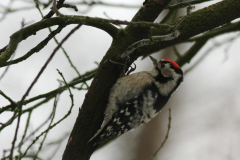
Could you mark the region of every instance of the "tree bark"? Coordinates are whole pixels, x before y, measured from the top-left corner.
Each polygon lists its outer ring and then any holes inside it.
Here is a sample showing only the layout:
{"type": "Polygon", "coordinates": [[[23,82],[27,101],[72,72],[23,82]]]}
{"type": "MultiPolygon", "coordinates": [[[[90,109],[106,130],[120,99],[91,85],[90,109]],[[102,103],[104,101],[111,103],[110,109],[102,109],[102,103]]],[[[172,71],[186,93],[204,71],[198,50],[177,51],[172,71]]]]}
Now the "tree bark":
{"type": "MultiPolygon", "coordinates": [[[[63,157],[63,160],[88,160],[93,152],[86,151],[85,147],[88,141],[100,127],[103,119],[103,114],[108,101],[109,90],[119,77],[124,68],[109,61],[124,62],[120,57],[124,50],[129,46],[139,40],[148,38],[154,35],[167,35],[170,31],[165,28],[135,27],[134,25],[130,25],[123,30],[119,30],[106,54],[101,61],[99,68],[86,95],[73,129],[68,141],[63,157]]],[[[240,2],[237,0],[225,0],[192,13],[182,22],[178,29],[180,32],[180,36],[176,39],[169,41],[161,42],[148,46],[143,47],[137,50],[130,55],[130,61],[129,65],[140,56],[147,55],[151,53],[162,49],[174,44],[182,42],[196,35],[215,28],[230,22],[235,19],[240,17],[240,2]]],[[[138,12],[132,20],[133,21],[144,21],[153,22],[170,1],[171,0],[149,0],[138,12]]],[[[174,26],[177,22],[172,20],[169,24],[174,26]]]]}

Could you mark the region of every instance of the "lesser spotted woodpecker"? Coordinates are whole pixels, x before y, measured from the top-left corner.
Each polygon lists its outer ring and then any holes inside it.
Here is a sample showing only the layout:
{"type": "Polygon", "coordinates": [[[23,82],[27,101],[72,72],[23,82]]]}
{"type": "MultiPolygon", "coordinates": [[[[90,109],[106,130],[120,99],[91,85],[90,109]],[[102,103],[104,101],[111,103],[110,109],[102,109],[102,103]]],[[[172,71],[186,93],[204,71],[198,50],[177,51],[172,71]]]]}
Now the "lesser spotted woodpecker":
{"type": "Polygon", "coordinates": [[[103,142],[112,137],[121,135],[126,132],[148,122],[157,115],[160,111],[165,105],[169,99],[171,95],[177,88],[183,80],[183,73],[179,65],[175,62],[169,59],[164,59],[157,61],[154,57],[149,56],[153,63],[153,68],[149,71],[144,71],[132,74],[118,79],[111,89],[109,97],[109,101],[106,108],[103,122],[101,127],[93,137],[89,140],[87,148],[91,149],[95,149],[103,142]]]}

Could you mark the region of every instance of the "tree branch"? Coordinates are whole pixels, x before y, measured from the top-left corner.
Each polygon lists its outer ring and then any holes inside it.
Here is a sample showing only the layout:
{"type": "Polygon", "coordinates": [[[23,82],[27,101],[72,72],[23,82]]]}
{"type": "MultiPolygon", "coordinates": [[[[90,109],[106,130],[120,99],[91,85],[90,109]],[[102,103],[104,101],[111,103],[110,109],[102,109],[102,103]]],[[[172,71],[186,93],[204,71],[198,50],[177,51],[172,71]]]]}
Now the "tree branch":
{"type": "MultiPolygon", "coordinates": [[[[58,94],[60,94],[67,89],[67,85],[65,85],[49,92],[42,94],[39,95],[35,97],[33,97],[24,101],[23,100],[23,105],[25,105],[35,101],[43,98],[48,99],[48,98],[52,99],[54,97],[58,94]]],[[[78,84],[83,83],[93,78],[97,69],[94,69],[94,70],[87,72],[84,74],[68,83],[68,86],[71,87],[72,87],[78,84]]],[[[15,107],[11,104],[4,107],[0,108],[0,114],[4,112],[5,111],[12,109],[12,112],[16,106],[16,104],[15,107]]],[[[19,101],[15,103],[17,104],[18,103],[21,101],[19,101]]],[[[0,132],[2,128],[0,126],[0,132]]],[[[33,108],[29,108],[28,110],[32,109],[33,108]]]]}
{"type": "Polygon", "coordinates": [[[161,149],[162,149],[167,140],[168,139],[171,127],[171,121],[172,119],[171,114],[171,110],[169,107],[168,111],[169,110],[168,124],[167,128],[168,126],[167,131],[167,132],[163,141],[159,147],[156,151],[148,160],[153,160],[161,149]]]}
{"type": "Polygon", "coordinates": [[[131,22],[116,20],[111,20],[100,18],[96,18],[80,16],[60,16],[62,17],[57,17],[46,19],[24,28],[16,32],[12,35],[10,37],[10,41],[7,47],[5,47],[1,49],[0,58],[0,66],[3,66],[6,62],[11,56],[13,54],[17,47],[18,43],[30,36],[36,34],[36,32],[49,27],[56,25],[64,26],[65,25],[76,24],[83,23],[81,24],[92,26],[103,30],[110,34],[113,38],[115,37],[119,30],[110,23],[116,24],[120,24],[133,25],[134,27],[141,26],[154,26],[158,27],[161,26],[165,28],[169,28],[169,26],[155,23],[143,22],[145,23],[139,22],[131,22]]]}
{"type": "Polygon", "coordinates": [[[14,149],[15,147],[15,143],[17,139],[18,132],[21,118],[22,106],[25,99],[31,90],[32,88],[38,80],[41,75],[49,63],[52,59],[55,54],[61,46],[80,26],[81,28],[81,24],[80,24],[78,25],[65,37],[64,38],[54,50],[39,72],[27,90],[23,96],[20,102],[20,103],[17,104],[18,110],[19,108],[19,113],[16,129],[13,141],[12,140],[12,145],[10,153],[10,158],[12,158],[14,149]]]}
{"type": "MultiPolygon", "coordinates": [[[[151,36],[171,34],[171,30],[160,27],[140,27],[140,28],[132,26],[128,27],[122,31],[120,31],[117,38],[114,38],[111,46],[101,62],[98,70],[85,98],[71,134],[63,156],[63,160],[75,160],[79,159],[84,160],[89,159],[92,153],[85,150],[85,147],[88,141],[100,126],[103,119],[103,114],[108,101],[109,90],[119,77],[124,68],[118,65],[112,63],[109,61],[124,62],[120,57],[125,49],[134,43],[143,39],[147,39],[151,36]]],[[[225,24],[239,17],[240,17],[240,2],[235,0],[225,0],[205,8],[192,13],[181,23],[178,29],[181,33],[179,37],[170,41],[159,42],[151,46],[144,47],[139,50],[135,50],[130,58],[128,66],[136,59],[140,56],[149,54],[155,51],[157,51],[171,45],[185,41],[191,37],[201,33],[215,28],[225,24]]],[[[154,21],[161,11],[159,7],[154,6],[159,4],[160,0],[151,0],[145,5],[150,5],[144,10],[143,6],[133,19],[135,21],[145,21],[150,22],[154,21]],[[143,14],[148,14],[149,11],[149,16],[143,14]],[[152,3],[156,4],[151,6],[152,3]]],[[[173,26],[180,20],[180,18],[169,23],[169,24],[173,26]]]]}
{"type": "Polygon", "coordinates": [[[25,60],[35,53],[38,52],[47,45],[50,40],[57,34],[61,32],[61,30],[66,26],[59,26],[56,30],[52,31],[47,37],[36,46],[33,48],[23,56],[14,60],[12,60],[2,64],[0,64],[0,67],[7,66],[18,63],[24,60],[25,60]]]}
{"type": "Polygon", "coordinates": [[[144,5],[144,6],[139,9],[139,10],[135,15],[132,20],[133,21],[141,21],[154,22],[155,20],[159,15],[171,1],[172,0],[148,0],[144,5]]]}
{"type": "Polygon", "coordinates": [[[203,3],[209,1],[213,1],[211,0],[188,0],[190,1],[176,3],[171,5],[169,5],[165,8],[167,9],[171,9],[172,10],[182,8],[184,8],[190,5],[193,5],[203,3]]]}
{"type": "MultiPolygon", "coordinates": [[[[195,12],[193,12],[182,22],[178,28],[180,32],[180,36],[177,38],[170,41],[166,41],[154,44],[155,45],[144,47],[142,47],[141,50],[137,50],[133,53],[131,58],[134,60],[140,56],[144,56],[154,52],[158,51],[171,45],[175,45],[175,44],[183,42],[189,39],[189,38],[205,32],[223,25],[228,23],[235,19],[240,17],[240,3],[239,1],[231,0],[225,0],[202,9],[195,12]],[[227,13],[223,15],[222,13],[227,13]]],[[[152,27],[149,32],[150,32],[150,36],[167,34],[170,32],[167,30],[161,29],[154,27],[152,27]]],[[[169,25],[173,26],[178,22],[181,17],[177,19],[179,20],[172,20],[174,21],[168,23],[169,25]]],[[[235,29],[237,29],[238,25],[236,23],[235,29]]]]}
{"type": "Polygon", "coordinates": [[[217,28],[208,32],[207,32],[204,34],[200,36],[195,37],[185,41],[187,42],[191,42],[201,40],[201,39],[212,38],[221,34],[223,34],[236,31],[240,31],[240,20],[239,22],[231,23],[225,25],[219,28],[217,28]]]}
{"type": "Polygon", "coordinates": [[[196,41],[194,45],[182,56],[180,56],[182,57],[177,59],[179,60],[175,61],[181,66],[183,66],[185,64],[190,62],[190,61],[198,52],[206,43],[209,40],[207,39],[201,39],[203,40],[196,41]]]}
{"type": "Polygon", "coordinates": [[[90,8],[90,6],[103,5],[101,6],[115,7],[130,8],[138,8],[141,6],[139,5],[132,5],[120,4],[110,3],[98,1],[93,1],[93,0],[90,2],[85,1],[79,2],[68,2],[69,4],[76,5],[88,5],[90,8]]]}
{"type": "Polygon", "coordinates": [[[13,105],[16,105],[16,102],[15,102],[3,92],[0,90],[0,95],[1,95],[6,99],[13,105]]]}

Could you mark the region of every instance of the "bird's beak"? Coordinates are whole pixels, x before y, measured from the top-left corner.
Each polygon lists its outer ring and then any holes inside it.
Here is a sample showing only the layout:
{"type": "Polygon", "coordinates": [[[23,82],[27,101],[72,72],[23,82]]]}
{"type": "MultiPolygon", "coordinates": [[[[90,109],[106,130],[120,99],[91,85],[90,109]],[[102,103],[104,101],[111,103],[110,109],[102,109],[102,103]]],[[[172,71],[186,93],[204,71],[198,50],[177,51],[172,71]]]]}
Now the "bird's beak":
{"type": "Polygon", "coordinates": [[[149,56],[152,61],[154,65],[157,65],[157,60],[151,56],[149,54],[149,56]]]}

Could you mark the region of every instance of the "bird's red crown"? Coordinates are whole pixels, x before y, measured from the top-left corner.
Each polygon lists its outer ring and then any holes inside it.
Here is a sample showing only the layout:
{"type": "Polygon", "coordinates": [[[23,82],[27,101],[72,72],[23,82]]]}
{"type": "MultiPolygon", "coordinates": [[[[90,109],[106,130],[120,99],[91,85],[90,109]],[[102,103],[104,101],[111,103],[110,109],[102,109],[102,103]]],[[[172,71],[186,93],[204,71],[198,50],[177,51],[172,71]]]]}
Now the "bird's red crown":
{"type": "Polygon", "coordinates": [[[174,61],[170,59],[164,59],[164,61],[168,61],[169,62],[176,68],[180,69],[180,66],[174,61]]]}

